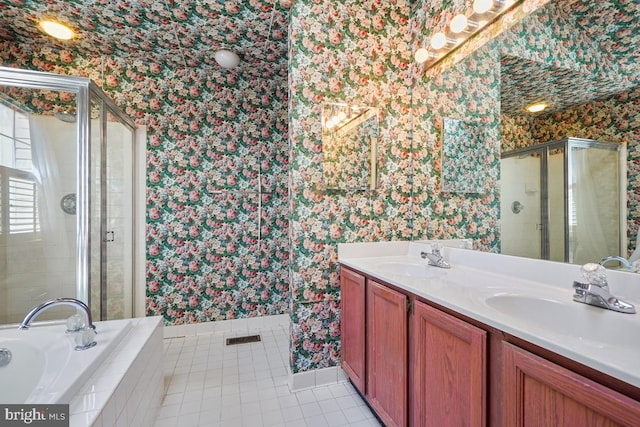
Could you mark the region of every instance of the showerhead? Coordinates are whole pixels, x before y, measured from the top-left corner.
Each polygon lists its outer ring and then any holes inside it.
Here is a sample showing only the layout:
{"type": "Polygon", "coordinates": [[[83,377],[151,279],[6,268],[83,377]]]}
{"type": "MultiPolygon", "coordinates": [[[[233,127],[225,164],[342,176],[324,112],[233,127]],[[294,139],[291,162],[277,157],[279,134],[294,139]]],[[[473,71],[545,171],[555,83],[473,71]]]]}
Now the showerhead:
{"type": "Polygon", "coordinates": [[[60,120],[67,123],[75,123],[76,121],[76,116],[74,111],[70,110],[64,110],[66,111],[62,111],[54,113],[54,117],[55,117],[60,120]]]}

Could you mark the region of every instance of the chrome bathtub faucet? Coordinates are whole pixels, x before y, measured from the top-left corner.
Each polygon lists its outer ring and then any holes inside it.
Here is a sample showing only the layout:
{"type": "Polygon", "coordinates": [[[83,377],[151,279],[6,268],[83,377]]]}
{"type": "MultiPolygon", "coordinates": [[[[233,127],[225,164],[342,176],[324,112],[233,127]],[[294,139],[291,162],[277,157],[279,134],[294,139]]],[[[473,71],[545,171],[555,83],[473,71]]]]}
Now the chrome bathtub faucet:
{"type": "Polygon", "coordinates": [[[574,301],[623,313],[627,313],[632,314],[636,313],[634,305],[619,299],[611,294],[608,285],[606,277],[606,270],[601,264],[589,263],[581,266],[581,272],[585,282],[573,281],[573,287],[575,291],[573,298],[574,301]]]}
{"type": "Polygon", "coordinates": [[[40,313],[52,307],[62,305],[66,305],[80,308],[85,318],[84,327],[76,331],[76,345],[75,350],[84,350],[93,347],[96,343],[93,337],[97,332],[94,324],[93,324],[90,310],[84,302],[74,298],[57,298],[42,303],[35,307],[27,314],[22,322],[19,326],[19,330],[28,330],[32,322],[40,313]]]}
{"type": "Polygon", "coordinates": [[[441,251],[441,247],[442,247],[440,243],[435,242],[431,244],[431,253],[422,251],[420,255],[422,259],[428,259],[428,265],[435,266],[441,268],[447,268],[445,269],[451,268],[450,264],[444,260],[441,251]]]}

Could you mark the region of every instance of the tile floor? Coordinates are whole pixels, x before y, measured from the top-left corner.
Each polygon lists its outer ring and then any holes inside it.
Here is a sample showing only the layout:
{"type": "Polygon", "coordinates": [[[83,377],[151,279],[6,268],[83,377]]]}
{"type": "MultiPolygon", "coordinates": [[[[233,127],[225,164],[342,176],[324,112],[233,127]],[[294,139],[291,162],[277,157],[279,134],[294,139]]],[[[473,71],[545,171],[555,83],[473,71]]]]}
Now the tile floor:
{"type": "Polygon", "coordinates": [[[180,426],[234,427],[291,426],[299,427],[342,426],[380,426],[380,424],[350,383],[344,382],[291,393],[288,386],[288,331],[283,325],[248,333],[261,335],[262,342],[225,346],[226,337],[247,335],[246,331],[215,332],[211,334],[165,339],[165,385],[166,393],[156,420],[155,427],[180,426]]]}

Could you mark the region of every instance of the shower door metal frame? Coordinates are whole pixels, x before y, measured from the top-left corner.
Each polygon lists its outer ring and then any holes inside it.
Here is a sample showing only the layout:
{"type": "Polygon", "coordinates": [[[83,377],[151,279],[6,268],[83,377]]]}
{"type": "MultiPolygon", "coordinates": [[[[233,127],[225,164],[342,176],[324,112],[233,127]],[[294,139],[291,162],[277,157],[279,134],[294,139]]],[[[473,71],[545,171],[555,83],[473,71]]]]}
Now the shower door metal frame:
{"type": "MultiPolygon", "coordinates": [[[[540,156],[539,185],[540,183],[540,223],[539,225],[541,234],[540,245],[540,258],[545,260],[550,258],[550,249],[549,251],[550,242],[548,222],[549,222],[548,179],[548,155],[550,147],[546,144],[531,146],[502,153],[501,159],[533,154],[538,152],[540,156]]],[[[566,213],[567,201],[565,192],[565,204],[564,208],[565,214],[565,224],[567,220],[566,213]]],[[[565,232],[565,260],[567,255],[567,237],[565,232]]],[[[565,189],[567,176],[565,172],[564,180],[565,189]]],[[[566,156],[563,160],[566,166],[567,161],[566,156]]]]}
{"type": "MultiPolygon", "coordinates": [[[[564,229],[564,262],[569,262],[571,245],[569,233],[569,199],[568,188],[570,172],[569,152],[571,147],[596,148],[619,151],[621,157],[623,145],[587,139],[571,137],[530,146],[501,153],[501,159],[530,154],[538,151],[541,155],[540,177],[541,195],[541,210],[540,214],[541,222],[541,259],[548,260],[550,256],[550,240],[548,223],[550,218],[549,207],[549,180],[548,159],[550,151],[557,149],[563,149],[563,155],[564,229]]],[[[621,252],[625,246],[626,224],[622,221],[623,215],[619,223],[620,248],[621,252]]],[[[622,210],[625,188],[621,185],[620,192],[620,205],[622,210]]],[[[619,168],[624,164],[623,159],[619,159],[619,168]]],[[[620,172],[623,177],[626,169],[622,168],[620,172]]]]}
{"type": "MultiPolygon", "coordinates": [[[[89,216],[91,179],[90,166],[90,119],[89,115],[91,96],[101,101],[101,111],[103,127],[100,131],[100,142],[102,151],[105,145],[104,137],[106,133],[106,111],[108,110],[121,120],[134,134],[136,128],[135,124],[91,79],[82,77],[63,75],[31,70],[26,70],[0,66],[0,85],[24,88],[57,91],[64,91],[76,94],[77,100],[76,122],[77,132],[77,148],[76,163],[78,170],[78,179],[76,185],[76,212],[77,216],[76,253],[76,298],[86,301],[89,306],[91,302],[90,281],[90,247],[91,239],[90,232],[91,220],[89,216]]],[[[132,194],[132,229],[135,236],[135,185],[132,194]]],[[[104,236],[106,216],[104,214],[105,206],[101,203],[101,236],[104,236]]],[[[131,145],[132,163],[131,176],[134,177],[135,153],[135,142],[131,145]]],[[[102,238],[100,259],[102,263],[106,252],[104,246],[105,242],[102,238]]],[[[101,286],[105,285],[102,279],[104,266],[101,264],[101,286]]],[[[105,183],[101,178],[101,194],[103,194],[105,183]]],[[[106,305],[106,301],[101,301],[101,307],[106,305]]],[[[132,300],[132,312],[135,298],[135,296],[132,300]]],[[[132,246],[136,242],[132,237],[132,246]]]]}

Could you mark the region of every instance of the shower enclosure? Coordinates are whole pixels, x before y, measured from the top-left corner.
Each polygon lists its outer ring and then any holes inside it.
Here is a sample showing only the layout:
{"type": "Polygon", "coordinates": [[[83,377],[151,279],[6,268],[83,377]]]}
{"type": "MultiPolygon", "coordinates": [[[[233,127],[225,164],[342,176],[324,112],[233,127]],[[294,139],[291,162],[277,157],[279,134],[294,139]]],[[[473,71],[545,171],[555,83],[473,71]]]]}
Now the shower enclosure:
{"type": "Polygon", "coordinates": [[[567,138],[560,140],[503,153],[501,157],[501,253],[512,255],[580,264],[595,262],[608,255],[621,255],[625,243],[626,225],[622,211],[626,207],[624,185],[626,177],[625,164],[625,149],[623,145],[576,138],[567,138]]]}
{"type": "MultiPolygon", "coordinates": [[[[95,319],[110,319],[131,317],[133,304],[133,189],[134,123],[88,78],[70,76],[0,67],[0,323],[20,322],[30,308],[48,299],[73,296],[87,302],[95,319]]],[[[38,319],[57,318],[65,314],[54,309],[43,313],[38,319]]]]}

